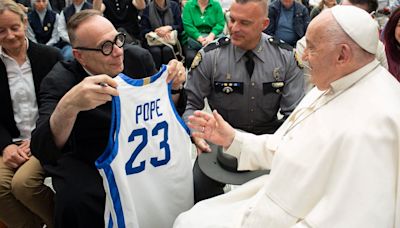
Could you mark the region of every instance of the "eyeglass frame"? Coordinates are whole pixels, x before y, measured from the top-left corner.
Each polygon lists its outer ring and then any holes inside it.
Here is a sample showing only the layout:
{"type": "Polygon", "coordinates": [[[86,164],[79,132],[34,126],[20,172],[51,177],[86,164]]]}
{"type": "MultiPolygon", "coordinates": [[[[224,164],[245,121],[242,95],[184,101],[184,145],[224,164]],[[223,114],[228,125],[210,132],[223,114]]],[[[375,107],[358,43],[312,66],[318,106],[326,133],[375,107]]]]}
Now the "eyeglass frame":
{"type": "Polygon", "coordinates": [[[123,47],[125,43],[126,39],[126,34],[122,33],[119,33],[115,36],[114,41],[112,41],[108,40],[104,42],[101,46],[101,48],[96,48],[78,47],[73,47],[73,49],[81,50],[92,51],[97,51],[102,53],[103,55],[108,56],[112,54],[114,48],[114,44],[115,45],[119,48],[123,47]],[[105,53],[103,49],[106,44],[110,44],[111,42],[111,50],[109,53],[105,53]],[[122,36],[124,38],[121,46],[117,45],[118,37],[122,36]]]}

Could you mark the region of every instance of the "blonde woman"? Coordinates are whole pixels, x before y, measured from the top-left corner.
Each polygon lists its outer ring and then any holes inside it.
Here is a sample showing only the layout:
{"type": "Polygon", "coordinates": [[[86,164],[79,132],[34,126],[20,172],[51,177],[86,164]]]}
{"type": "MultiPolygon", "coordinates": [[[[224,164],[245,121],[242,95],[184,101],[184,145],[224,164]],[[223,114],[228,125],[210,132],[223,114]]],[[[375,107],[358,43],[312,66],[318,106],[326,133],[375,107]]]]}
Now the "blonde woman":
{"type": "Polygon", "coordinates": [[[321,11],[327,8],[330,8],[336,5],[337,4],[336,0],[321,0],[319,4],[312,9],[310,13],[310,18],[312,19],[318,15],[321,11]]]}
{"type": "Polygon", "coordinates": [[[22,227],[42,227],[45,223],[49,228],[53,227],[52,221],[53,217],[53,191],[43,184],[44,172],[38,160],[31,155],[30,146],[31,131],[35,128],[35,124],[38,117],[38,92],[41,81],[57,61],[62,59],[58,49],[29,41],[26,37],[27,21],[25,13],[13,0],[0,0],[0,103],[2,107],[0,114],[0,219],[9,227],[17,228],[22,227]]]}

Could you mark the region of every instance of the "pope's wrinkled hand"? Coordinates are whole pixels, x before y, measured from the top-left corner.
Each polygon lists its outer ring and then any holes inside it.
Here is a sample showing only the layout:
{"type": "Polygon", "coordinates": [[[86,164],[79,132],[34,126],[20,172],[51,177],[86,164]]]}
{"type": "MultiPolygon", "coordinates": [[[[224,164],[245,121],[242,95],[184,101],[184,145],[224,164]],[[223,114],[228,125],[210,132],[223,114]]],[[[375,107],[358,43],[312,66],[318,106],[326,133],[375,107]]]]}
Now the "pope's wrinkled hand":
{"type": "Polygon", "coordinates": [[[235,131],[233,127],[228,124],[215,109],[212,114],[207,113],[203,111],[195,111],[189,118],[188,126],[192,129],[192,136],[204,139],[209,141],[214,144],[223,146],[224,148],[228,148],[231,144],[235,136],[235,131]]]}

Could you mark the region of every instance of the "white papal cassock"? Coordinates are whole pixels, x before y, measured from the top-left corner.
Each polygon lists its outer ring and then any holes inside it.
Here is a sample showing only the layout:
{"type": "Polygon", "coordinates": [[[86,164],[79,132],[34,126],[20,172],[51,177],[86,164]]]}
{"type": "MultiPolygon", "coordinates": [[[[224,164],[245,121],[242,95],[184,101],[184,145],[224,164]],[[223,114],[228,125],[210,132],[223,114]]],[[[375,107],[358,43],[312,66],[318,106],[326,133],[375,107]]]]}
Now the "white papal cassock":
{"type": "Polygon", "coordinates": [[[274,135],[252,136],[246,133],[237,132],[233,143],[227,152],[237,157],[239,161],[239,169],[244,170],[248,169],[271,168],[271,175],[259,177],[224,195],[200,202],[187,212],[180,215],[175,222],[174,227],[211,227],[215,228],[222,227],[276,228],[288,227],[357,228],[385,228],[400,227],[399,174],[400,130],[400,85],[376,60],[362,68],[332,83],[328,91],[320,91],[316,88],[310,91],[292,114],[274,135]]]}

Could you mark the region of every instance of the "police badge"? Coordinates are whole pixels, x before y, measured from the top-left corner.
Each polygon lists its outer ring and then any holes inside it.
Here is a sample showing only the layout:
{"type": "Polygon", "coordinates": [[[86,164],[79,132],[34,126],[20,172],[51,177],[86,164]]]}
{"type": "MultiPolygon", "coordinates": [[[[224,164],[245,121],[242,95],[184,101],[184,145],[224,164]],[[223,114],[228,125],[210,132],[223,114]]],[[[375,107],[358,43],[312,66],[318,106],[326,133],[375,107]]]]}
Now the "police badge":
{"type": "Polygon", "coordinates": [[[294,53],[294,57],[296,61],[297,66],[301,69],[305,68],[304,67],[303,63],[300,56],[299,55],[295,50],[294,53]]]}
{"type": "Polygon", "coordinates": [[[200,52],[197,52],[197,53],[191,65],[191,69],[195,69],[199,64],[202,60],[202,56],[200,52]]]}

